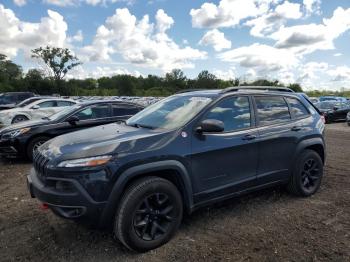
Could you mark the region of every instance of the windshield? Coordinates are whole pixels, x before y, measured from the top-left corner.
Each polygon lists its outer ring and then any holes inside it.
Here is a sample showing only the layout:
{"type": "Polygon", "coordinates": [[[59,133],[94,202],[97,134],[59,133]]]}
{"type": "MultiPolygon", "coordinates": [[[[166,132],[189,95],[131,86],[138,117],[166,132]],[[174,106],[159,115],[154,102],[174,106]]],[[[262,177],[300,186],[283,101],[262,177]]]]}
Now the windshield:
{"type": "Polygon", "coordinates": [[[158,128],[171,129],[178,128],[186,124],[190,120],[207,105],[212,101],[212,98],[201,96],[190,96],[178,95],[176,96],[172,96],[158,102],[148,107],[134,116],[129,119],[126,123],[128,125],[137,127],[158,128]]]}
{"type": "Polygon", "coordinates": [[[16,105],[18,106],[15,107],[19,107],[22,108],[32,103],[41,99],[43,98],[30,98],[28,99],[27,99],[16,105]]]}
{"type": "Polygon", "coordinates": [[[13,104],[16,102],[15,99],[15,97],[10,95],[0,95],[0,105],[13,104]]]}
{"type": "Polygon", "coordinates": [[[46,117],[46,119],[55,121],[56,120],[62,119],[61,118],[66,116],[71,113],[77,109],[78,109],[82,106],[77,104],[78,105],[69,106],[62,110],[54,114],[49,116],[50,117],[46,117]]]}

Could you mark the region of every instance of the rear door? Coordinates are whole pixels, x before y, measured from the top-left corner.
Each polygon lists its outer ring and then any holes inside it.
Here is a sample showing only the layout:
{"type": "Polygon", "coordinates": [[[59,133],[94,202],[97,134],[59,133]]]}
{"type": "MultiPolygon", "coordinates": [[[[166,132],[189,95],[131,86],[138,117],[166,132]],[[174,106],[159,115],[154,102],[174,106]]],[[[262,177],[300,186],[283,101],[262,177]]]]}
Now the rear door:
{"type": "Polygon", "coordinates": [[[256,119],[258,127],[259,137],[258,136],[259,148],[259,156],[257,176],[257,184],[263,184],[288,179],[292,161],[296,147],[297,142],[296,129],[295,124],[292,119],[287,102],[283,96],[269,95],[256,95],[254,97],[256,113],[256,119]]]}

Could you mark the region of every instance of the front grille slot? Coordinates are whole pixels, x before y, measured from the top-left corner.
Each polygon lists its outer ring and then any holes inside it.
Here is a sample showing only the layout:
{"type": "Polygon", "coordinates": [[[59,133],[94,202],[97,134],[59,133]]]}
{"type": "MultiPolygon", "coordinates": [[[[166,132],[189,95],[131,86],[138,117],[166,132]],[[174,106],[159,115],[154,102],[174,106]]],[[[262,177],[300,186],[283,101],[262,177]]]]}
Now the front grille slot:
{"type": "Polygon", "coordinates": [[[39,152],[37,150],[34,154],[33,163],[35,171],[38,173],[39,177],[45,177],[47,174],[47,165],[49,161],[50,160],[43,155],[39,152]]]}

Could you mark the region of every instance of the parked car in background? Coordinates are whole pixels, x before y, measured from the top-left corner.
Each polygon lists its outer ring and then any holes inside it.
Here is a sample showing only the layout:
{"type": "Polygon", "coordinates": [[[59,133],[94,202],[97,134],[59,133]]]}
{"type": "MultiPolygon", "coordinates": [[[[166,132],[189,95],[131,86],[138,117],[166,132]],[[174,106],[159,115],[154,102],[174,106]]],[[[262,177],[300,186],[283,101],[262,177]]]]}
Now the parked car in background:
{"type": "Polygon", "coordinates": [[[347,117],[347,115],[350,110],[350,104],[346,102],[326,101],[322,102],[320,102],[314,105],[322,112],[322,113],[325,118],[326,123],[331,123],[337,121],[345,121],[347,117]]]}
{"type": "Polygon", "coordinates": [[[309,97],[309,100],[314,104],[318,103],[319,102],[319,98],[315,97],[309,97]]]}
{"type": "Polygon", "coordinates": [[[68,99],[52,98],[47,99],[40,99],[30,103],[22,107],[16,107],[12,109],[4,110],[0,112],[0,126],[6,126],[24,121],[38,119],[48,116],[60,111],[66,107],[76,104],[76,101],[68,99]]]}
{"type": "Polygon", "coordinates": [[[313,195],[319,189],[322,179],[325,156],[324,137],[324,124],[319,113],[303,94],[294,93],[290,89],[271,87],[236,87],[223,90],[205,90],[174,95],[148,107],[123,123],[116,123],[92,128],[57,137],[42,145],[35,153],[32,170],[27,182],[31,196],[36,197],[57,215],[69,219],[107,227],[114,226],[114,235],[129,249],[142,252],[159,247],[170,240],[180,225],[184,213],[190,213],[200,207],[248,192],[276,185],[286,185],[289,191],[295,195],[305,197],[313,195]]]}
{"type": "Polygon", "coordinates": [[[0,110],[3,110],[13,108],[19,103],[28,98],[35,96],[35,94],[31,92],[8,92],[0,94],[0,110]]]}
{"type": "Polygon", "coordinates": [[[322,96],[320,97],[319,98],[319,102],[324,102],[326,101],[333,102],[331,101],[336,102],[347,102],[347,98],[338,96],[322,96]]]}
{"type": "Polygon", "coordinates": [[[26,106],[36,101],[43,99],[49,99],[53,97],[50,96],[36,96],[26,99],[23,101],[17,104],[15,107],[18,108],[26,106]]]}
{"type": "MultiPolygon", "coordinates": [[[[32,159],[33,153],[38,147],[50,139],[57,136],[71,132],[87,128],[119,121],[124,121],[144,108],[142,106],[130,103],[114,101],[93,101],[74,105],[67,108],[51,116],[38,120],[27,121],[15,124],[0,130],[0,155],[7,157],[25,157],[32,159]]],[[[101,134],[96,132],[95,137],[101,137],[101,134]]]]}

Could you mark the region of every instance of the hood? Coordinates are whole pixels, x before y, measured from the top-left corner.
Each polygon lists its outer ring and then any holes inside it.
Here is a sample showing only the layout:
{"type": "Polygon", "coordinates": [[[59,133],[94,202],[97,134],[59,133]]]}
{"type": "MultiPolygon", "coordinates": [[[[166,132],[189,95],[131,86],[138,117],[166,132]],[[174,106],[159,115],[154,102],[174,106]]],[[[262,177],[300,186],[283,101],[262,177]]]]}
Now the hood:
{"type": "Polygon", "coordinates": [[[113,123],[113,124],[104,125],[86,129],[59,136],[47,142],[39,149],[41,154],[51,159],[53,158],[62,160],[69,159],[82,158],[107,154],[118,154],[129,153],[132,151],[138,152],[144,150],[138,142],[138,141],[143,140],[143,147],[148,143],[148,148],[157,145],[159,141],[159,136],[164,135],[164,130],[159,131],[149,129],[132,127],[122,124],[113,123]]]}
{"type": "Polygon", "coordinates": [[[0,129],[0,133],[10,132],[18,129],[31,127],[35,127],[44,124],[46,124],[50,121],[46,120],[27,120],[29,121],[18,122],[20,123],[10,125],[10,126],[0,129]]]}
{"type": "Polygon", "coordinates": [[[18,107],[13,107],[15,108],[5,109],[7,110],[2,110],[0,114],[9,114],[18,112],[23,111],[25,111],[25,109],[20,107],[16,108],[18,107]]]}

